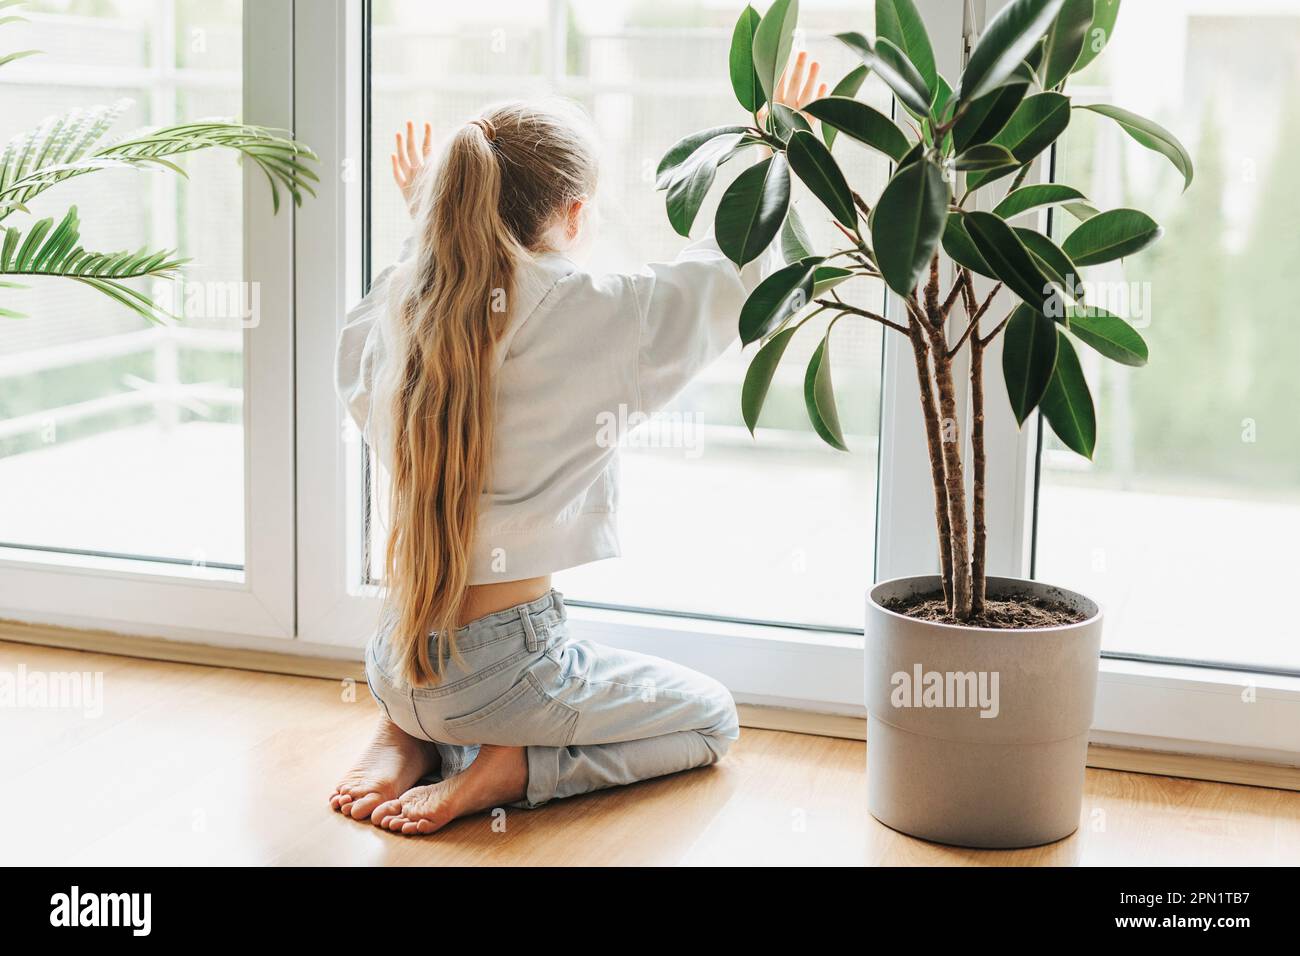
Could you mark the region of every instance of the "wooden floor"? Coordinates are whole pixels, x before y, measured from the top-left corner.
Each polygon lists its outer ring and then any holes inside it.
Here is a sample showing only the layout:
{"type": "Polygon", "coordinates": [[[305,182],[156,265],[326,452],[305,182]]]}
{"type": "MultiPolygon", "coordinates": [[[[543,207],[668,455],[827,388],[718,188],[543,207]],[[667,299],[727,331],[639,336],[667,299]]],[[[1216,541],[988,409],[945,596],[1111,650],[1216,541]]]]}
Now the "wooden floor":
{"type": "Polygon", "coordinates": [[[0,773],[11,799],[0,819],[0,863],[65,864],[818,864],[855,865],[1194,864],[1267,865],[1300,862],[1300,793],[1090,769],[1081,828],[1073,837],[1047,847],[1018,851],[971,851],[929,844],[892,832],[865,813],[864,744],[846,740],[749,729],[720,766],[508,814],[504,832],[495,832],[487,816],[462,820],[433,837],[402,838],[330,813],[325,799],[337,777],[368,736],[376,712],[366,690],[332,682],[0,643],[0,671],[103,672],[103,714],[90,720],[79,709],[0,709],[0,773]]]}

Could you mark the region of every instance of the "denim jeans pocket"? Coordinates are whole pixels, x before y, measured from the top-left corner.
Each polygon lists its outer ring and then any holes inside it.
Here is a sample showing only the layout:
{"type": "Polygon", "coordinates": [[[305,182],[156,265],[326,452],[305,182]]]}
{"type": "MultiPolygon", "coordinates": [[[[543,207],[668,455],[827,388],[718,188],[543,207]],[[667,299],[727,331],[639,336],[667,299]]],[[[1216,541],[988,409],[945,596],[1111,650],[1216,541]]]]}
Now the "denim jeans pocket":
{"type": "Polygon", "coordinates": [[[513,746],[565,746],[572,740],[579,712],[548,695],[531,669],[502,694],[486,705],[465,715],[442,721],[442,729],[449,740],[456,743],[513,746]]]}

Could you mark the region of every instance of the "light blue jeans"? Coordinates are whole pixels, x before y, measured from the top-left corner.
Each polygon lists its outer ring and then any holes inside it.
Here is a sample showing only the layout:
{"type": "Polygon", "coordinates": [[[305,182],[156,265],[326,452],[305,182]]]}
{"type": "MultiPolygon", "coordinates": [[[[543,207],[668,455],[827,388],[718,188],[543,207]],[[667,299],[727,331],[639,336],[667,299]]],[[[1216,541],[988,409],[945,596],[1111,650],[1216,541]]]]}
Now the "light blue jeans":
{"type": "Polygon", "coordinates": [[[456,634],[461,661],[447,661],[439,684],[414,688],[401,683],[385,668],[385,625],[370,642],[366,657],[368,683],[382,710],[407,734],[436,743],[442,760],[439,779],[466,769],[483,744],[527,747],[529,775],[526,797],[518,806],[535,807],[556,799],[716,763],[740,735],[736,708],[730,692],[717,680],[666,660],[569,637],[561,594],[553,591],[535,601],[477,619],[456,634]]]}

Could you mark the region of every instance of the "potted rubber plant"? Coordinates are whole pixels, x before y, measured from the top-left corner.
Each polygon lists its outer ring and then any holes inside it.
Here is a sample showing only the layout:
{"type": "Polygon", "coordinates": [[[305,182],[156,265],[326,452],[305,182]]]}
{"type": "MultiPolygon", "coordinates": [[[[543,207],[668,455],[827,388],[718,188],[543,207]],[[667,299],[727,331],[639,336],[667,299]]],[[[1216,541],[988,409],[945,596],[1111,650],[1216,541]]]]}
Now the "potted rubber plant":
{"type": "Polygon", "coordinates": [[[827,444],[845,449],[831,381],[830,328],[842,315],[862,316],[907,339],[914,357],[934,496],[939,572],[879,583],[868,594],[865,659],[868,718],[868,809],[894,829],[941,842],[990,847],[1034,845],[1062,838],[1077,829],[1101,635],[1101,610],[1088,597],[1035,581],[989,576],[986,567],[985,354],[997,342],[1005,395],[1022,426],[1036,410],[1068,448],[1091,459],[1096,440],[1096,414],[1078,355],[1081,347],[1128,366],[1144,365],[1148,349],[1138,332],[1120,317],[1089,305],[1077,270],[1134,254],[1158,239],[1160,227],[1141,210],[1099,210],[1068,183],[1026,183],[1031,166],[1077,118],[1116,122],[1140,144],[1165,155],[1190,185],[1192,159],[1172,134],[1153,122],[1115,106],[1074,104],[1066,81],[1100,54],[1117,20],[1119,0],[1012,0],[990,19],[953,81],[939,73],[927,30],[912,0],[876,0],[876,37],[846,31],[836,36],[861,62],[833,91],[798,113],[768,102],[792,49],[798,0],[774,0],[764,15],[747,6],[736,24],[728,65],[734,92],[748,120],[688,135],[669,150],[657,171],[673,227],[687,235],[720,164],[753,146],[766,146],[772,154],[744,171],[722,193],[713,222],[717,243],[740,266],[779,240],[786,264],[757,286],[737,317],[742,343],[755,349],[740,396],[743,416],[752,433],[787,345],[816,315],[830,314],[828,326],[804,371],[804,400],[812,427],[827,444]],[[844,174],[831,147],[873,149],[892,162],[892,174],[878,195],[864,196],[844,174]],[[837,229],[836,247],[814,252],[789,200],[792,176],[804,184],[837,229]],[[842,297],[837,285],[862,275],[883,280],[898,314],[882,315],[842,297]],[[1055,206],[1079,221],[1061,245],[1033,227],[1039,211],[1055,206]],[[870,72],[894,95],[896,119],[855,98],[870,72]],[[1005,289],[1014,303],[1004,316],[987,314],[1005,289]],[[962,394],[969,402],[969,434],[956,427],[962,394]]]}

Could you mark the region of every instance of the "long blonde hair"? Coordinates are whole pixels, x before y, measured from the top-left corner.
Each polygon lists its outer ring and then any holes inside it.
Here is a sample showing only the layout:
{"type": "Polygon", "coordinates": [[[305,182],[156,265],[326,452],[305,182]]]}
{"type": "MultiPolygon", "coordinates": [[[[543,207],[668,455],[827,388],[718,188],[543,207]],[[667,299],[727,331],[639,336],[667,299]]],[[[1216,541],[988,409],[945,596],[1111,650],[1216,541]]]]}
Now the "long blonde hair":
{"type": "Polygon", "coordinates": [[[391,308],[399,346],[393,370],[389,534],[385,570],[392,628],[388,640],[390,664],[410,685],[435,684],[455,649],[454,636],[467,591],[481,493],[487,490],[493,437],[495,353],[515,290],[517,264],[531,251],[544,251],[550,244],[549,233],[576,202],[594,191],[597,161],[581,117],[566,108],[507,103],[490,108],[454,133],[437,164],[423,171],[417,215],[420,245],[418,255],[391,308]]]}

